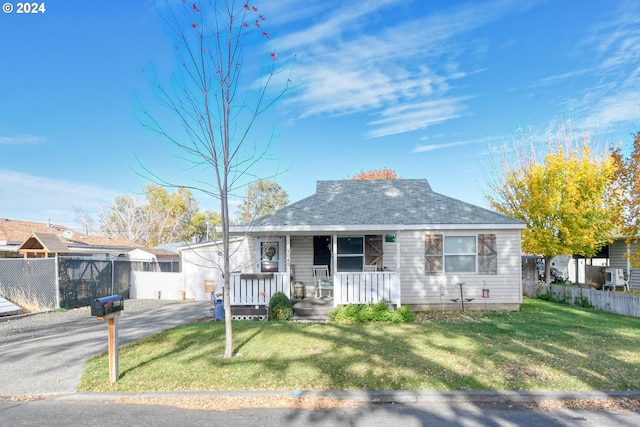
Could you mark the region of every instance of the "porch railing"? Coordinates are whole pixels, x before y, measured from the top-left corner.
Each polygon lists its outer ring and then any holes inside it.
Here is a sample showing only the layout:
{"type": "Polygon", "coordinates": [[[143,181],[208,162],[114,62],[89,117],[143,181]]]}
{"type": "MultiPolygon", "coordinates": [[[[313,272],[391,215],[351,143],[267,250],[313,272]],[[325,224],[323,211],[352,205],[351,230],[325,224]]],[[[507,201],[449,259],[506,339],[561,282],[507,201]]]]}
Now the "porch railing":
{"type": "Polygon", "coordinates": [[[290,282],[289,273],[258,273],[254,274],[232,274],[230,277],[230,302],[232,306],[237,306],[250,305],[257,306],[268,305],[272,295],[279,291],[290,297],[290,282]]]}
{"type": "Polygon", "coordinates": [[[397,272],[356,272],[354,273],[336,273],[334,280],[334,305],[347,304],[361,304],[376,303],[383,300],[391,304],[400,305],[400,292],[398,276],[397,272]]]}

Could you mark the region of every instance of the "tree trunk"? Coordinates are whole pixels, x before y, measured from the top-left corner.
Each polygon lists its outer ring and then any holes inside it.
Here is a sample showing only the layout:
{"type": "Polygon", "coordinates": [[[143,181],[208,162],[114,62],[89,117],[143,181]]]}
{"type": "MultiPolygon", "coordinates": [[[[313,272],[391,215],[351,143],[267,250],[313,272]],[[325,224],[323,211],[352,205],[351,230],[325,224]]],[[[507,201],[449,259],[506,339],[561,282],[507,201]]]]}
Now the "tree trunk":
{"type": "Polygon", "coordinates": [[[546,256],[544,257],[545,261],[545,283],[547,286],[550,293],[550,289],[549,286],[551,282],[551,262],[553,258],[552,256],[546,256]]]}

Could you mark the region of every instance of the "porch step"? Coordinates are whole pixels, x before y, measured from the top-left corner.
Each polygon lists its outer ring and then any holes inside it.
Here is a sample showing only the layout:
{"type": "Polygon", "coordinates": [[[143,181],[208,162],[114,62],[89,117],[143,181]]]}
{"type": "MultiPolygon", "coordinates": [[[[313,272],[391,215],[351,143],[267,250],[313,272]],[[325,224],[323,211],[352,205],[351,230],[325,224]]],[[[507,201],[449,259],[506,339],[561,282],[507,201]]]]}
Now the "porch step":
{"type": "Polygon", "coordinates": [[[293,320],[302,321],[325,321],[329,319],[328,314],[334,309],[333,300],[326,298],[320,299],[308,298],[306,299],[298,300],[293,305],[294,316],[293,320]]]}

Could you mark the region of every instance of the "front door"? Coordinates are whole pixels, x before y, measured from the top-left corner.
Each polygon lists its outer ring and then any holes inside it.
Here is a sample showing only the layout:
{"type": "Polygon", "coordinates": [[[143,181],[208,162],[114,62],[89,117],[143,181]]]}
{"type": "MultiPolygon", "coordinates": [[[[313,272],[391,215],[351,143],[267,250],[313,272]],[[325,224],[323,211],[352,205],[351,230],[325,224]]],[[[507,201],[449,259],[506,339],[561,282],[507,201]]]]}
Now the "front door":
{"type": "Polygon", "coordinates": [[[328,265],[330,274],[331,274],[331,236],[314,236],[314,246],[313,265],[328,265]]]}

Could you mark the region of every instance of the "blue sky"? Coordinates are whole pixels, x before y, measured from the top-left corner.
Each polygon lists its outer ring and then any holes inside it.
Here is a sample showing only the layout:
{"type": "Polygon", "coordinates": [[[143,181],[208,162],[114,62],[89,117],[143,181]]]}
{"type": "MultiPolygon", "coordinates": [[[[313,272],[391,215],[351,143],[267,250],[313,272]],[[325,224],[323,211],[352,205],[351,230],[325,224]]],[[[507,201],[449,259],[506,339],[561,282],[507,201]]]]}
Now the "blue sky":
{"type": "MultiPolygon", "coordinates": [[[[389,167],[405,178],[428,178],[434,191],[485,207],[488,152],[525,128],[540,136],[554,123],[570,118],[601,142],[631,142],[631,133],[640,129],[640,1],[565,0],[561,1],[500,1],[352,0],[268,0],[250,3],[259,7],[272,38],[270,48],[278,52],[278,63],[292,65],[294,87],[260,122],[259,129],[270,135],[269,157],[276,160],[261,162],[255,173],[266,176],[280,171],[276,179],[294,202],[313,193],[316,180],[342,179],[364,170],[389,167]]],[[[135,114],[140,99],[149,102],[149,73],[166,82],[176,70],[174,44],[164,30],[154,1],[115,0],[100,1],[49,0],[43,14],[0,13],[0,217],[61,224],[79,228],[73,208],[80,207],[97,220],[100,209],[125,192],[137,196],[147,181],[137,160],[171,182],[189,178],[164,140],[143,127],[135,114]]],[[[218,201],[197,195],[201,209],[218,209],[218,201]]]]}

